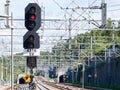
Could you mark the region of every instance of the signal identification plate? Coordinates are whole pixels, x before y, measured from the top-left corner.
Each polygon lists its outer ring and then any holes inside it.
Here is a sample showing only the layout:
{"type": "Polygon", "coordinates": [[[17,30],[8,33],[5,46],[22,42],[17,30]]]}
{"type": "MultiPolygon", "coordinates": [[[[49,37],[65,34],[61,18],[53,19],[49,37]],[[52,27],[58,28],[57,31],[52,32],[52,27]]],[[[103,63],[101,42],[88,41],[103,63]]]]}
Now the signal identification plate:
{"type": "Polygon", "coordinates": [[[38,49],[24,49],[23,56],[40,56],[40,50],[38,49]]]}

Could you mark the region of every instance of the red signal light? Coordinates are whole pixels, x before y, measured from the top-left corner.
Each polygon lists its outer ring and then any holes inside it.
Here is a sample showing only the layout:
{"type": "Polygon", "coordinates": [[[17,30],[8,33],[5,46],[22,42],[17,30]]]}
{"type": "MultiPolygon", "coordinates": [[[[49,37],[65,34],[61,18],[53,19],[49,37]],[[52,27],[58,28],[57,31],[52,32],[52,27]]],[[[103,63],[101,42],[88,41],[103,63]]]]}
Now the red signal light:
{"type": "Polygon", "coordinates": [[[36,16],[35,18],[35,15],[31,15],[30,18],[31,20],[35,20],[36,16]]]}

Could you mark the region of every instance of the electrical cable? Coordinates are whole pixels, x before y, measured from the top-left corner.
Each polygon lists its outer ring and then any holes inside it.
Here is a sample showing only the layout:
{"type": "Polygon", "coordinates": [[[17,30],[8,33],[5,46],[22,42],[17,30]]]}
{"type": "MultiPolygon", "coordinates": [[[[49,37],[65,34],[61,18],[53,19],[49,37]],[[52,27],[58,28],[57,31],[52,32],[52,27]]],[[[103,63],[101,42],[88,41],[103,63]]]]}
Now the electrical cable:
{"type": "Polygon", "coordinates": [[[112,5],[107,6],[109,7],[115,7],[120,6],[120,4],[116,4],[112,5]]]}
{"type": "MultiPolygon", "coordinates": [[[[75,19],[77,19],[82,16],[83,16],[83,14],[88,10],[86,9],[84,10],[83,8],[84,11],[75,19]]],[[[89,6],[93,5],[97,0],[94,0],[89,6]]],[[[76,26],[78,24],[75,24],[72,28],[76,26]]],[[[90,16],[90,15],[89,14],[89,16],[90,16]]],[[[93,18],[93,20],[94,20],[94,19],[93,18]]]]}

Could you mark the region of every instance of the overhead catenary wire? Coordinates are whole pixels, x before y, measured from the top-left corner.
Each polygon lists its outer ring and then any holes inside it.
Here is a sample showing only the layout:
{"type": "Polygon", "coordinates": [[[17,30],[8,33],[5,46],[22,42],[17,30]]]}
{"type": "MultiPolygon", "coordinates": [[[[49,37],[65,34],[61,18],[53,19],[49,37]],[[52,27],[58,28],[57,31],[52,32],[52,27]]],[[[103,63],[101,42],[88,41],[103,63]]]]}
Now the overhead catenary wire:
{"type": "Polygon", "coordinates": [[[108,5],[108,7],[115,7],[120,6],[120,4],[115,4],[111,5],[108,5]]]}
{"type": "MultiPolygon", "coordinates": [[[[76,20],[80,18],[78,17],[82,17],[81,16],[85,19],[87,18],[83,17],[83,14],[89,9],[84,9],[86,10],[82,9],[85,10],[80,14],[79,15],[76,19],[76,20]]],[[[89,6],[89,7],[93,5],[97,0],[94,0],[89,6]]],[[[77,23],[73,25],[72,30],[78,23],[77,21],[77,23]]],[[[87,15],[91,16],[88,14],[87,14],[87,15]]],[[[92,19],[93,21],[95,20],[93,19],[92,19]]],[[[98,24],[97,21],[96,23],[98,24]]],[[[72,22],[72,24],[73,24],[73,23],[72,22]]]]}
{"type": "MultiPolygon", "coordinates": [[[[48,40],[51,40],[49,39],[50,37],[55,37],[56,38],[56,37],[60,37],[60,36],[66,37],[66,33],[67,33],[67,31],[64,31],[65,33],[63,33],[63,35],[60,35],[59,32],[56,33],[54,32],[53,34],[50,35],[50,36],[47,36],[48,37],[48,40]],[[57,35],[55,36],[55,35],[57,35]]],[[[84,29],[84,28],[83,29],[80,29],[79,27],[77,29],[75,28],[78,24],[75,24],[75,27],[74,26],[72,30],[77,30],[80,31],[81,30],[84,31],[84,30],[88,30],[88,29],[84,29]]],[[[57,27],[54,27],[57,28],[57,29],[54,30],[62,30],[62,31],[66,29],[63,29],[61,27],[62,26],[62,22],[61,25],[58,28],[57,27]]],[[[47,29],[45,28],[45,30],[50,30],[49,26],[47,27],[47,29]]],[[[63,24],[64,24],[64,21],[63,21],[63,24]]],[[[71,37],[74,37],[74,36],[71,36],[71,37]]],[[[82,17],[82,15],[80,17],[82,17]]],[[[75,18],[77,20],[77,18],[75,18]]],[[[99,28],[98,30],[100,30],[99,28]]],[[[46,37],[46,35],[44,37],[46,37]]],[[[48,45],[48,42],[47,45],[48,45]]],[[[16,27],[16,28],[18,28],[16,27]]],[[[86,12],[85,12],[86,13],[86,12]]],[[[70,15],[71,15],[71,14],[70,15]]],[[[78,18],[79,19],[79,18],[78,18]]],[[[79,22],[80,22],[80,21],[79,22]]],[[[77,22],[76,22],[77,23],[77,22]]],[[[87,23],[86,23],[87,24],[87,23]]],[[[21,25],[22,26],[22,25],[21,25]]],[[[83,27],[84,27],[84,26],[83,27]]],[[[19,29],[20,30],[20,29],[19,29]]],[[[52,29],[51,29],[52,30],[52,29]]],[[[103,29],[102,29],[103,30],[103,29]]],[[[109,29],[110,30],[110,29],[109,29]]],[[[68,36],[67,36],[68,37],[68,36]]],[[[71,50],[72,50],[72,49],[71,50]]]]}
{"type": "MultiPolygon", "coordinates": [[[[80,31],[80,30],[88,30],[83,28],[83,29],[80,29],[80,27],[78,27],[77,29],[75,28],[77,26],[77,24],[75,24],[75,27],[73,28],[73,30],[77,30],[80,31]]],[[[53,29],[55,29],[55,30],[62,30],[62,31],[66,29],[60,28],[60,26],[57,28],[56,29],[54,28],[53,29]]],[[[49,28],[49,26],[47,28],[44,29],[47,30],[51,29],[52,30],[52,28],[49,28]]],[[[54,35],[58,36],[59,35],[59,33],[54,33],[54,35]],[[58,35],[57,34],[58,34],[58,35]]],[[[64,34],[66,34],[67,33],[67,31],[64,31],[65,33],[64,34]]],[[[79,23],[80,21],[78,22],[79,23]]],[[[17,27],[16,28],[17,29],[17,27]]],[[[23,31],[21,30],[21,31],[23,31]]],[[[75,2],[75,1],[74,1],[75,2]]],[[[71,3],[72,3],[72,2],[71,3]]],[[[71,5],[71,4],[70,4],[71,5]]],[[[63,22],[64,22],[64,21],[63,22]]],[[[77,23],[77,22],[76,22],[77,23]]],[[[63,24],[64,24],[64,23],[63,24]]],[[[22,25],[21,25],[22,26],[22,25]]],[[[52,34],[51,34],[52,35],[52,34]]]]}
{"type": "MultiPolygon", "coordinates": [[[[66,14],[69,14],[72,19],[73,17],[72,15],[72,18],[70,13],[69,13],[63,8],[54,0],[53,0],[60,8],[66,12],[68,13],[66,14]]],[[[77,19],[82,16],[83,13],[84,15],[84,12],[76,18],[74,19],[77,19]]],[[[73,27],[77,25],[75,23],[75,25],[73,27]]],[[[96,2],[96,1],[97,0],[93,1],[96,2]]],[[[73,1],[72,2],[73,4],[73,1]]],[[[92,4],[93,4],[93,3],[92,2],[92,4]]],[[[84,18],[85,18],[85,17],[84,16],[84,18]]],[[[72,22],[72,24],[73,24],[73,23],[72,22]]],[[[78,24],[78,23],[77,22],[77,24],[78,24]]]]}

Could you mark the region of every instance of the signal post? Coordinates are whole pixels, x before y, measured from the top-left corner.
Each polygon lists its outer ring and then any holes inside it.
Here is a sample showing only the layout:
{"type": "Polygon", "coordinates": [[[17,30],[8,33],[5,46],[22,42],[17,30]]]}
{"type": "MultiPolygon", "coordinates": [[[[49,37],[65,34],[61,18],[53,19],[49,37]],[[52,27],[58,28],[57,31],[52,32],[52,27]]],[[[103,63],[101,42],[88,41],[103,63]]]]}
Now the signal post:
{"type": "Polygon", "coordinates": [[[35,32],[40,28],[41,24],[41,8],[37,5],[39,4],[34,3],[30,3],[26,6],[25,11],[25,27],[26,27],[28,31],[27,32],[23,37],[23,47],[29,54],[30,55],[26,56],[27,63],[26,63],[28,68],[30,68],[30,73],[32,77],[31,78],[31,82],[33,82],[33,75],[34,77],[33,72],[33,68],[37,67],[37,56],[34,55],[35,51],[40,48],[40,39],[38,33],[35,32]]]}

